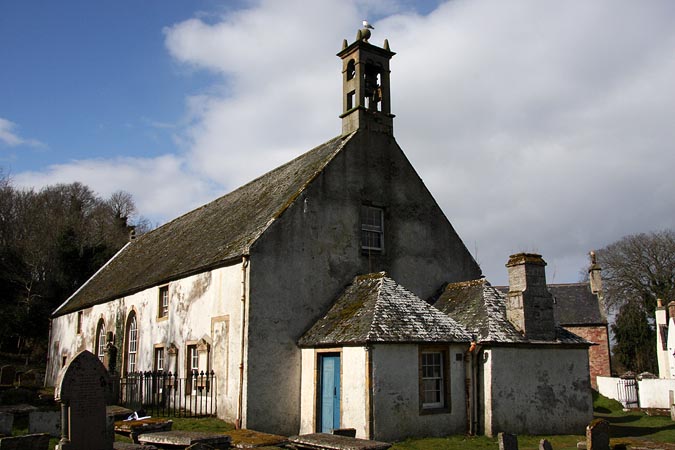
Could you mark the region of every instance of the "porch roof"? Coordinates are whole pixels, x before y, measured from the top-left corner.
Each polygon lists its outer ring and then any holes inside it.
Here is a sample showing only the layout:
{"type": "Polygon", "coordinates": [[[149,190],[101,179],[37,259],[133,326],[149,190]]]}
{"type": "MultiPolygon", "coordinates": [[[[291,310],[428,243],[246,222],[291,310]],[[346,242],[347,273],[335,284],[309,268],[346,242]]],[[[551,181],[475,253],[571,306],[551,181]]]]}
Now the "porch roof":
{"type": "Polygon", "coordinates": [[[439,311],[397,283],[383,272],[357,276],[354,280],[337,299],[326,315],[317,321],[297,342],[302,347],[309,347],[335,345],[361,345],[369,343],[429,343],[470,342],[470,336],[457,322],[439,311]]]}

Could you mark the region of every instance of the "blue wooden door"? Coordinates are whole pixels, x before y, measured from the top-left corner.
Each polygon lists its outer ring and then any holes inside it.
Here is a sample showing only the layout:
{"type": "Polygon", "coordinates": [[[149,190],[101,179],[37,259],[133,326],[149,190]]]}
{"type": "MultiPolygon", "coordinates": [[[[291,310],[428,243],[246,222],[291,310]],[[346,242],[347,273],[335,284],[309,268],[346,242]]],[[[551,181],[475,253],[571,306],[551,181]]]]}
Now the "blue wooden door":
{"type": "Polygon", "coordinates": [[[332,430],[340,427],[340,354],[327,354],[320,356],[320,403],[319,407],[320,417],[320,432],[329,434],[332,430]]]}

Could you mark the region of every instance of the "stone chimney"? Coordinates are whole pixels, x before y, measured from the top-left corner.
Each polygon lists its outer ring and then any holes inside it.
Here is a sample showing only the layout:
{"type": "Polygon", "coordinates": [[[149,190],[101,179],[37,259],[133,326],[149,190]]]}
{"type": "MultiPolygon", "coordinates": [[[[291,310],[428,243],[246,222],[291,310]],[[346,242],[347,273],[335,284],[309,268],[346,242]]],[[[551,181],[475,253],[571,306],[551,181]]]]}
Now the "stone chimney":
{"type": "Polygon", "coordinates": [[[589,276],[589,280],[591,291],[598,296],[602,296],[602,289],[601,268],[597,262],[595,251],[591,251],[590,254],[591,264],[588,270],[589,276]]]}
{"type": "Polygon", "coordinates": [[[530,253],[521,253],[511,255],[506,265],[509,276],[509,289],[506,307],[508,320],[529,340],[555,340],[556,335],[553,298],[547,287],[545,273],[546,264],[541,255],[530,253]]]}

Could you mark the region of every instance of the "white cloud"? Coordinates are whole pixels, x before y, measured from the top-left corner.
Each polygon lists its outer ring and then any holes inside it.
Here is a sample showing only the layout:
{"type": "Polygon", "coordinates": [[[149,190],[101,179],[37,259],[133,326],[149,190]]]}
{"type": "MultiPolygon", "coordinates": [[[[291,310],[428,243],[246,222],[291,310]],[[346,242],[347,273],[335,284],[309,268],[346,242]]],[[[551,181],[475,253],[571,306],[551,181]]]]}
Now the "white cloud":
{"type": "Polygon", "coordinates": [[[410,2],[328,0],[320,2],[261,0],[242,10],[186,20],[164,29],[167,49],[179,65],[221,75],[222,83],[205,93],[186,93],[186,126],[176,133],[185,154],[151,159],[76,162],[52,167],[44,174],[20,174],[26,183],[82,180],[101,193],[122,188],[130,190],[137,199],[141,213],[169,218],[215,196],[214,185],[231,189],[338,134],[341,105],[340,62],[335,56],[344,37],[351,42],[363,17],[376,25],[371,42],[379,46],[386,37],[397,54],[392,61],[392,105],[396,138],[471,251],[476,249],[486,275],[495,283],[506,282],[505,262],[511,252],[540,251],[549,263],[549,281],[575,282],[588,252],[630,233],[672,227],[675,222],[674,129],[670,123],[675,115],[675,62],[672,51],[675,46],[675,3],[665,0],[646,3],[610,0],[558,2],[534,0],[445,2],[426,16],[406,10],[410,2]]]}
{"type": "Polygon", "coordinates": [[[9,120],[0,117],[0,143],[3,143],[8,146],[13,147],[25,145],[25,146],[38,147],[45,147],[45,144],[37,140],[23,138],[16,133],[17,125],[9,120]]]}

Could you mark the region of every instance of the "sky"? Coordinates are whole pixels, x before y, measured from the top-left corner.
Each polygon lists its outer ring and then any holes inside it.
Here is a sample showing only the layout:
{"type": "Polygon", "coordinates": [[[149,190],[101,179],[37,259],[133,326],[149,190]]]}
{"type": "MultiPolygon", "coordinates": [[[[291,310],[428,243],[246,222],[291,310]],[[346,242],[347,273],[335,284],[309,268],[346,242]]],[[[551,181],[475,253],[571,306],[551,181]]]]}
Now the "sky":
{"type": "Polygon", "coordinates": [[[0,167],[16,188],[37,189],[57,183],[83,182],[103,198],[120,189],[132,193],[141,215],[158,225],[214,199],[341,133],[341,64],[336,55],[345,39],[352,43],[363,18],[375,26],[370,42],[380,47],[385,37],[396,54],[391,63],[391,91],[395,138],[492,284],[507,284],[505,264],[510,254],[522,251],[541,253],[547,262],[548,283],[579,282],[590,252],[627,235],[673,228],[675,214],[675,2],[668,0],[506,0],[323,0],[191,1],[167,0],[65,1],[0,1],[0,167]]]}

